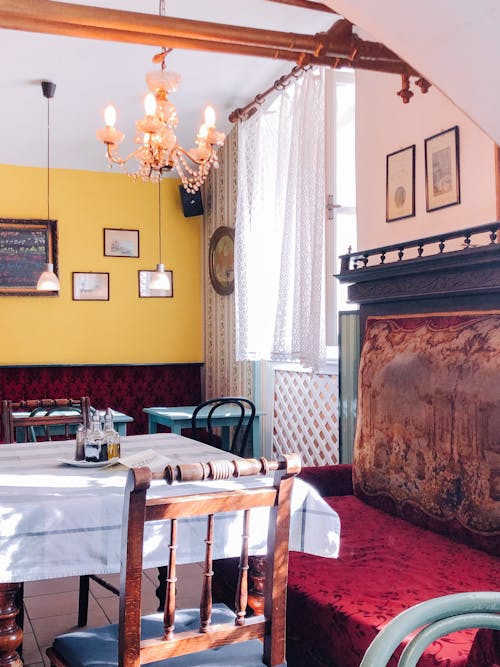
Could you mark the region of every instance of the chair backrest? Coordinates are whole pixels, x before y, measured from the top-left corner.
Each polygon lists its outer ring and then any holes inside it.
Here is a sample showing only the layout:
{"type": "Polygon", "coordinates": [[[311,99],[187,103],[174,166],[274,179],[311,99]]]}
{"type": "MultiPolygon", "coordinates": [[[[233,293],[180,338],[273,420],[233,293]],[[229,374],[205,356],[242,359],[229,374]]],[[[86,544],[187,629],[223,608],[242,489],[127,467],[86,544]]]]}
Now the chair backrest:
{"type": "MultiPolygon", "coordinates": [[[[275,470],[273,485],[250,488],[243,485],[221,490],[221,484],[206,493],[148,498],[147,493],[152,476],[149,468],[131,469],[128,474],[124,505],[119,630],[119,666],[129,667],[256,638],[263,639],[263,654],[265,665],[272,666],[285,664],[285,623],[291,493],[294,477],[300,470],[300,458],[293,453],[277,463],[261,459],[219,460],[206,463],[167,466],[163,475],[167,482],[217,480],[260,475],[275,470]],[[202,574],[199,631],[175,631],[177,567],[176,562],[178,525],[181,519],[193,518],[196,524],[200,517],[206,517],[205,562],[202,574]],[[143,542],[145,523],[164,521],[169,543],[168,579],[163,628],[163,636],[140,642],[140,612],[143,557],[143,542]],[[221,514],[234,513],[237,526],[230,534],[241,536],[240,559],[234,619],[226,623],[211,624],[212,596],[212,559],[214,548],[214,522],[221,521],[221,514]],[[269,524],[267,538],[267,571],[264,614],[245,618],[248,595],[248,555],[250,512],[258,508],[269,508],[269,524]]],[[[256,521],[253,528],[259,528],[263,522],[256,521]]]]}
{"type": "Polygon", "coordinates": [[[17,402],[2,400],[2,417],[3,439],[5,443],[16,442],[16,440],[27,441],[36,441],[38,433],[42,433],[42,439],[51,440],[55,429],[59,439],[64,439],[72,438],[78,425],[83,424],[87,429],[90,425],[90,400],[87,396],[76,399],[51,399],[29,400],[17,402]]]}
{"type": "Polygon", "coordinates": [[[216,418],[229,408],[234,415],[235,422],[233,428],[230,446],[230,453],[243,457],[247,455],[246,450],[256,411],[255,404],[249,399],[241,397],[221,397],[210,399],[198,405],[193,412],[191,421],[192,425],[192,437],[200,440],[200,430],[208,431],[209,444],[220,447],[220,438],[215,434],[213,429],[217,426],[216,418]]]}
{"type": "Polygon", "coordinates": [[[400,613],[382,629],[369,646],[359,667],[382,667],[388,664],[394,651],[405,638],[416,630],[420,629],[407,644],[398,661],[398,667],[414,667],[428,645],[437,639],[455,631],[473,628],[487,628],[500,630],[500,592],[464,592],[434,598],[413,606],[400,613]]]}

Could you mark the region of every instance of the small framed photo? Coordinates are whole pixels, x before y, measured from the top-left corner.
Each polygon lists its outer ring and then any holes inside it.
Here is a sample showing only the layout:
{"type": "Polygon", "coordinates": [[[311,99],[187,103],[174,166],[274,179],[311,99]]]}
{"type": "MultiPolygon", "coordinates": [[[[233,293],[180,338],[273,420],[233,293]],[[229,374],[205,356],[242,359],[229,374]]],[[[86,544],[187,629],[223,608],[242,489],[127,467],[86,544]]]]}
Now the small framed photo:
{"type": "Polygon", "coordinates": [[[109,301],[109,273],[89,272],[73,272],[73,300],[109,301]]]}
{"type": "Polygon", "coordinates": [[[168,275],[170,282],[170,289],[166,290],[160,289],[151,289],[149,285],[153,271],[145,270],[138,270],[139,284],[139,297],[144,298],[150,298],[159,297],[168,298],[173,297],[173,270],[167,270],[164,272],[168,275]]]}
{"type": "Polygon", "coordinates": [[[139,257],[139,230],[104,228],[104,255],[116,257],[139,257]]]}
{"type": "Polygon", "coordinates": [[[460,203],[460,176],[459,153],[459,126],[454,127],[425,139],[425,169],[426,191],[426,208],[428,212],[460,203]]]}
{"type": "Polygon", "coordinates": [[[414,216],[415,214],[415,145],[412,145],[387,155],[386,160],[386,222],[390,222],[414,216]]]}

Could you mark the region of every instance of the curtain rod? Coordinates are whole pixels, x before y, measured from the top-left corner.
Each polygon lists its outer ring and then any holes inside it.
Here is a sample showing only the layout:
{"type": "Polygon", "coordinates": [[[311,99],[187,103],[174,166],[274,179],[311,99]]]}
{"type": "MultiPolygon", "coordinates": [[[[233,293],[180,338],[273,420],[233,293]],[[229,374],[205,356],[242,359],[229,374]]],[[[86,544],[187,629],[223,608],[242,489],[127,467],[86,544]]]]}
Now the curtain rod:
{"type": "Polygon", "coordinates": [[[230,114],[228,118],[231,123],[243,122],[252,117],[258,110],[265,100],[272,92],[284,90],[292,81],[292,79],[298,79],[307,71],[311,69],[312,65],[296,66],[287,74],[277,79],[271,87],[255,96],[255,98],[244,107],[233,110],[230,114]]]}

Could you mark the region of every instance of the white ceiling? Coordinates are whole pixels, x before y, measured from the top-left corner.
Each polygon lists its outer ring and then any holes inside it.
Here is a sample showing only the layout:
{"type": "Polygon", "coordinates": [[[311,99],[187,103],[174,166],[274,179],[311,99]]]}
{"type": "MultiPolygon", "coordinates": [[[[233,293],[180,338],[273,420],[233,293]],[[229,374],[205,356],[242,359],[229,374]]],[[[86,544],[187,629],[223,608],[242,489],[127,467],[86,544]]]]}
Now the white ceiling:
{"type": "MultiPolygon", "coordinates": [[[[57,84],[56,96],[51,103],[51,165],[57,167],[105,171],[104,148],[95,138],[95,130],[102,125],[102,110],[112,101],[119,111],[117,125],[126,135],[123,152],[133,149],[134,121],[142,115],[142,100],[146,89],[143,73],[154,68],[150,59],[159,50],[151,47],[0,30],[0,89],[2,93],[0,163],[44,166],[46,162],[46,102],[41,93],[40,81],[48,78],[57,84]]],[[[500,1],[482,0],[475,4],[467,0],[335,0],[321,0],[364,30],[367,35],[391,48],[447,95],[499,144],[500,140],[500,39],[500,1]]],[[[210,102],[217,109],[219,129],[228,132],[231,126],[226,117],[234,108],[244,105],[292,68],[289,62],[203,52],[175,50],[167,59],[167,67],[182,74],[181,87],[171,98],[178,110],[180,121],[177,134],[182,145],[190,148],[202,118],[202,108],[210,102]]],[[[311,34],[329,28],[335,18],[332,14],[302,9],[264,0],[166,0],[166,15],[192,19],[311,34]]],[[[79,0],[83,4],[158,14],[158,0],[79,0]]]]}
{"type": "MultiPolygon", "coordinates": [[[[40,80],[52,80],[57,86],[55,96],[50,103],[51,167],[90,170],[108,170],[103,147],[95,137],[96,130],[103,125],[103,109],[112,101],[118,112],[117,126],[126,136],[121,153],[133,151],[135,120],[143,116],[143,98],[147,90],[143,74],[158,67],[150,59],[161,49],[153,47],[5,30],[0,30],[0,86],[2,102],[0,113],[2,136],[0,143],[0,163],[44,167],[47,162],[47,102],[42,95],[40,80]]],[[[175,50],[167,57],[167,68],[180,73],[182,78],[179,90],[169,98],[176,105],[180,121],[176,133],[182,146],[191,148],[202,118],[203,108],[210,103],[216,108],[218,129],[227,132],[232,128],[227,118],[234,108],[243,106],[293,67],[293,63],[254,57],[227,55],[197,51],[175,50]]],[[[264,0],[166,0],[166,14],[170,16],[275,30],[311,34],[330,28],[336,17],[332,13],[306,10],[264,0]]],[[[82,4],[155,14],[159,12],[158,0],[77,0],[82,4]]]]}
{"type": "Polygon", "coordinates": [[[334,8],[359,27],[365,30],[394,51],[442,91],[497,143],[500,144],[500,40],[498,36],[500,28],[500,4],[499,0],[409,0],[323,0],[324,4],[334,8]]]}

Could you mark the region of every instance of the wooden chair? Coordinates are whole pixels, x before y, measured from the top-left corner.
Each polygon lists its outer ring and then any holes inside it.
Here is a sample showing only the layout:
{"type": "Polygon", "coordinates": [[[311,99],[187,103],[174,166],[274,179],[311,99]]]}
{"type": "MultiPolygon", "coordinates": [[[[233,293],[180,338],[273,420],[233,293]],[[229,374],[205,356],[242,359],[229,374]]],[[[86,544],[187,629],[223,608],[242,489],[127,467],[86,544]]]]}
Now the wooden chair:
{"type": "Polygon", "coordinates": [[[2,417],[3,439],[5,443],[15,443],[20,432],[24,435],[23,442],[36,441],[36,434],[43,430],[42,439],[51,440],[56,429],[58,433],[58,439],[69,439],[74,438],[75,429],[82,423],[86,428],[90,426],[90,400],[87,396],[79,399],[52,399],[30,400],[15,402],[8,400],[2,400],[2,417]],[[24,416],[16,416],[20,412],[29,414],[24,416]]]}
{"type": "Polygon", "coordinates": [[[383,628],[369,646],[359,667],[382,667],[388,664],[394,651],[405,638],[416,630],[418,631],[407,644],[397,663],[398,667],[415,667],[426,647],[434,641],[452,632],[470,628],[486,628],[500,630],[500,592],[463,592],[434,598],[413,606],[399,614],[383,628]]]}
{"type": "Polygon", "coordinates": [[[149,498],[147,492],[152,476],[149,468],[130,469],[127,481],[122,529],[122,559],[119,624],[59,636],[47,651],[51,664],[58,667],[78,665],[84,667],[92,665],[130,667],[155,662],[157,667],[195,667],[203,665],[259,667],[264,663],[270,667],[285,666],[285,625],[291,492],[294,476],[301,470],[298,455],[288,455],[279,463],[262,460],[220,460],[207,463],[167,466],[164,475],[167,482],[217,480],[262,474],[269,470],[275,470],[273,486],[222,490],[220,485],[207,493],[149,498]],[[178,524],[191,519],[198,523],[202,516],[206,517],[205,562],[202,575],[200,609],[176,611],[176,561],[178,524]],[[212,604],[212,563],[214,528],[223,513],[239,511],[238,527],[233,534],[241,534],[241,550],[235,613],[224,605],[212,604]],[[141,618],[141,591],[143,560],[143,540],[145,523],[162,521],[169,537],[169,574],[165,612],[141,618]],[[267,545],[268,574],[264,615],[246,619],[249,529],[251,511],[266,506],[270,514],[267,545]]]}
{"type": "MultiPolygon", "coordinates": [[[[4,442],[9,443],[16,442],[20,432],[23,442],[35,442],[40,438],[49,441],[55,438],[59,440],[74,439],[76,429],[81,423],[86,428],[90,428],[91,414],[92,410],[89,397],[83,397],[79,399],[52,399],[28,400],[17,402],[2,400],[2,421],[4,442]],[[15,414],[20,412],[29,414],[20,417],[15,414]]],[[[79,578],[78,626],[84,626],[87,622],[90,579],[114,593],[118,596],[119,590],[97,575],[86,575],[79,578]]]]}
{"type": "Polygon", "coordinates": [[[220,448],[220,439],[214,432],[213,418],[221,411],[223,411],[225,406],[231,406],[236,407],[237,414],[236,415],[237,422],[233,429],[230,445],[230,453],[243,457],[247,455],[246,451],[248,442],[248,438],[252,428],[256,409],[254,404],[251,400],[241,397],[221,397],[208,400],[198,405],[193,412],[191,421],[192,427],[191,437],[195,439],[202,440],[213,446],[220,448]],[[203,429],[203,433],[208,433],[208,441],[199,434],[203,429]],[[248,422],[244,425],[245,418],[248,422]],[[203,416],[199,413],[203,410],[203,416]],[[206,408],[208,408],[208,415],[205,409],[206,408]]]}

